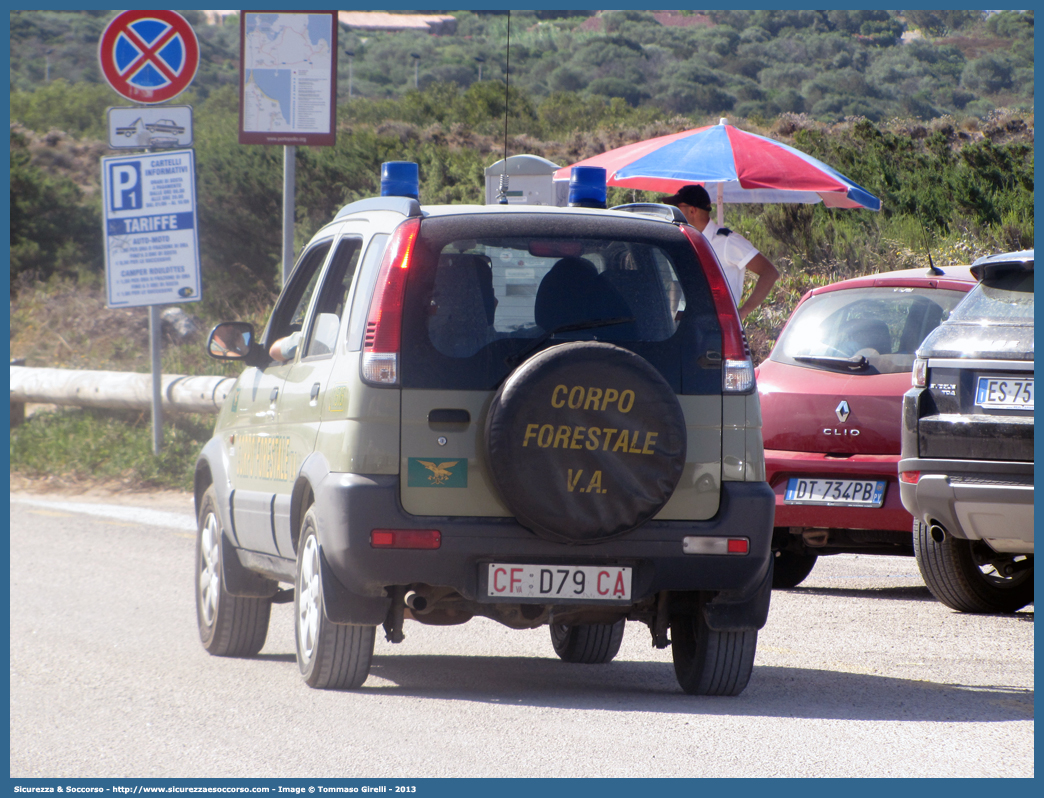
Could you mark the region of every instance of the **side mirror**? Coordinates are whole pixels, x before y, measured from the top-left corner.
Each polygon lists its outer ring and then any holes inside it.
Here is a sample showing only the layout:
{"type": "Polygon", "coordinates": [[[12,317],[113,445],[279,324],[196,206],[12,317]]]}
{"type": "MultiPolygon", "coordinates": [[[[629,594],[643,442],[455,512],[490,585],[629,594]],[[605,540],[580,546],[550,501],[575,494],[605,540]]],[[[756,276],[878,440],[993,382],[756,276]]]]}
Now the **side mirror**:
{"type": "Polygon", "coordinates": [[[254,342],[254,329],[252,324],[244,322],[222,322],[215,326],[209,336],[207,344],[207,352],[210,357],[220,360],[247,360],[254,342]]]}

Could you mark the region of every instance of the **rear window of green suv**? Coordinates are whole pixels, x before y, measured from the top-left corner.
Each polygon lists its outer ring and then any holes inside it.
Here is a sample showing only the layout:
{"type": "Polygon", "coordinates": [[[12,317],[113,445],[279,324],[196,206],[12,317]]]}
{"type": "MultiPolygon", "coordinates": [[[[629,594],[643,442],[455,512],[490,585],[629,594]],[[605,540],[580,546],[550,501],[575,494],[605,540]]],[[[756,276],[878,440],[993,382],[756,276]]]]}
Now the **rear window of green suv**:
{"type": "Polygon", "coordinates": [[[408,278],[403,330],[403,387],[438,389],[493,389],[532,351],[566,341],[597,340],[613,343],[644,356],[680,394],[720,392],[720,363],[709,369],[693,361],[709,349],[720,351],[720,331],[704,276],[692,247],[677,228],[664,224],[592,223],[593,216],[552,218],[546,215],[482,214],[469,218],[456,217],[424,219],[408,278]]]}

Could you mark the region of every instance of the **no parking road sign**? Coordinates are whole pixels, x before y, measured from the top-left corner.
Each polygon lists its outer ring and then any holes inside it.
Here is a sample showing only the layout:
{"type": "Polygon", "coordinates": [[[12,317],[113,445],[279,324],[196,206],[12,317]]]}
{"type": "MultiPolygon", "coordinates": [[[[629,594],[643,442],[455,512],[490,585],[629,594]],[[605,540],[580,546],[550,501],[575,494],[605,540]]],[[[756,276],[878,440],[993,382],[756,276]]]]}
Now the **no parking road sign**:
{"type": "Polygon", "coordinates": [[[191,25],[177,12],[166,10],[132,10],[123,12],[113,19],[102,34],[99,46],[99,62],[103,75],[115,91],[132,101],[148,104],[166,102],[187,88],[195,76],[199,61],[199,45],[191,25]]]}

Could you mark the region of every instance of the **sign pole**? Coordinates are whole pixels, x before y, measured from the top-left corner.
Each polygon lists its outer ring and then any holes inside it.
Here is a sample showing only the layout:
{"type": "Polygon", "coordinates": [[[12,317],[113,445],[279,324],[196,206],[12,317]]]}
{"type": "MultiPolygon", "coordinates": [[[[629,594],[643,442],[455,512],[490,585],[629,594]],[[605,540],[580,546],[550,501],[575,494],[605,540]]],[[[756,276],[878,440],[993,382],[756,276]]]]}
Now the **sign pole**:
{"type": "Polygon", "coordinates": [[[295,158],[297,146],[334,146],[336,141],[337,55],[338,11],[256,11],[240,10],[239,145],[283,145],[283,194],[281,284],[285,285],[294,268],[295,194],[295,158]]]}
{"type": "Polygon", "coordinates": [[[296,147],[291,145],[284,145],[283,201],[283,233],[281,285],[285,285],[288,277],[292,271],[294,263],[294,232],[295,210],[295,164],[296,147]]]}
{"type": "MultiPolygon", "coordinates": [[[[152,381],[151,414],[153,446],[153,453],[158,456],[162,450],[163,436],[162,391],[161,383],[162,367],[162,344],[161,340],[162,322],[158,305],[152,304],[149,306],[149,330],[150,360],[152,381]]],[[[146,149],[145,154],[151,153],[152,149],[146,149]]]]}
{"type": "MultiPolygon", "coordinates": [[[[148,306],[149,312],[148,322],[150,353],[150,362],[152,381],[151,405],[152,447],[154,455],[159,455],[162,449],[163,437],[162,392],[161,380],[162,370],[162,344],[161,340],[162,322],[158,305],[153,304],[148,306]]],[[[144,152],[148,154],[154,151],[148,148],[144,152]]]]}
{"type": "MultiPolygon", "coordinates": [[[[151,416],[153,447],[153,455],[159,455],[162,449],[163,437],[162,388],[162,343],[161,339],[162,325],[159,306],[152,303],[149,307],[149,331],[150,361],[152,381],[151,416]]],[[[147,148],[144,153],[148,154],[154,151],[147,148]]]]}
{"type": "Polygon", "coordinates": [[[162,393],[161,376],[161,338],[162,326],[159,305],[149,305],[149,335],[151,354],[152,392],[152,416],[153,450],[154,454],[158,455],[162,449],[163,437],[162,393]]]}

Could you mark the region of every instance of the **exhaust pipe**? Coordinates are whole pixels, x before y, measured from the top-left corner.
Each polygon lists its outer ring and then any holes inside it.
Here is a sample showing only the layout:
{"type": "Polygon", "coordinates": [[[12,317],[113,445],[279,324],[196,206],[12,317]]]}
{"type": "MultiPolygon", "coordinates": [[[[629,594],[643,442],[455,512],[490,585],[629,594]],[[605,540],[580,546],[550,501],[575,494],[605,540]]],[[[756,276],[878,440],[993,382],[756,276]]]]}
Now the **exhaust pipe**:
{"type": "Polygon", "coordinates": [[[936,522],[929,525],[929,534],[936,543],[942,543],[947,535],[947,532],[945,528],[936,522]]]}
{"type": "Polygon", "coordinates": [[[407,607],[409,607],[411,611],[422,612],[427,608],[428,602],[426,598],[420,595],[412,591],[407,593],[404,600],[407,607]]]}
{"type": "Polygon", "coordinates": [[[817,548],[824,547],[828,545],[830,538],[830,530],[826,528],[808,528],[803,531],[802,536],[803,542],[805,546],[817,548]]]}

